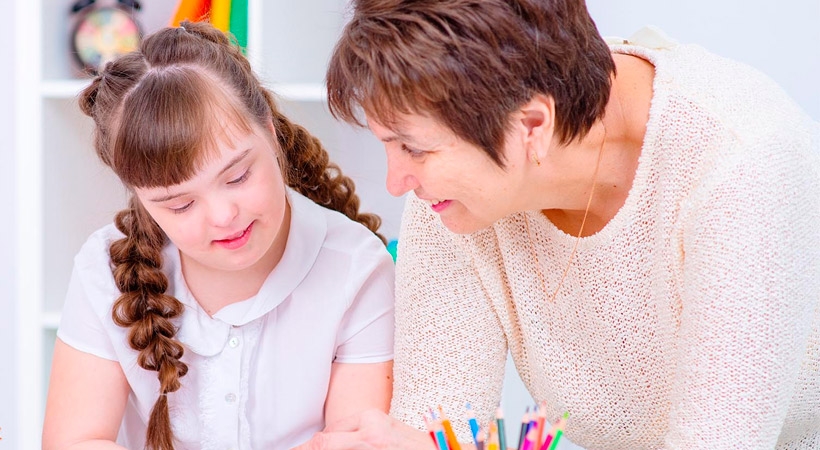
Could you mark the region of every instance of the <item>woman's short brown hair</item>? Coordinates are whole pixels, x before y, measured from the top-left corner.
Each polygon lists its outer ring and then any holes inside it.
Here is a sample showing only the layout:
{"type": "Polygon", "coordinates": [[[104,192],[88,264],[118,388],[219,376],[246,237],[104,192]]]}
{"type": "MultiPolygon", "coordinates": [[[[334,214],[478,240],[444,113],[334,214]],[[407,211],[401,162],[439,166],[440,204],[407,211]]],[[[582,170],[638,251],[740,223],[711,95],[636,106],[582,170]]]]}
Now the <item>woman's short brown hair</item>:
{"type": "Polygon", "coordinates": [[[428,115],[446,125],[459,137],[480,147],[503,168],[503,144],[511,113],[539,93],[551,96],[556,104],[556,131],[561,143],[567,143],[586,134],[596,120],[602,116],[609,98],[611,79],[615,67],[609,48],[601,37],[582,0],[354,0],[352,16],[334,50],[326,76],[330,110],[336,118],[364,126],[363,120],[355,115],[360,106],[368,116],[389,127],[399,114],[419,113],[428,115]]]}

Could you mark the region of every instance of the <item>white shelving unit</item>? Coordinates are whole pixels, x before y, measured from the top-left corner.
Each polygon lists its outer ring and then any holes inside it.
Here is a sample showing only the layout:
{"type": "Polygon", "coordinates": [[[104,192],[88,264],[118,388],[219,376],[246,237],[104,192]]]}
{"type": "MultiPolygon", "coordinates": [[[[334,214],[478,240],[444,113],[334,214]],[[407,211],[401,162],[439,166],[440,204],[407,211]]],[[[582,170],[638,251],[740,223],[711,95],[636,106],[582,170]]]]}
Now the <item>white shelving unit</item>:
{"type": "MultiPolygon", "coordinates": [[[[71,24],[69,9],[74,0],[32,0],[15,4],[15,23],[26,25],[23,38],[17,40],[15,68],[18,81],[15,98],[16,127],[14,147],[16,166],[15,202],[17,290],[15,302],[17,323],[22,324],[17,334],[14,366],[20,383],[16,412],[19,449],[39,448],[43,414],[53,345],[74,256],[90,233],[112,220],[115,213],[124,206],[127,195],[114,175],[98,161],[91,142],[92,122],[79,111],[75,98],[89,80],[77,78],[67,43],[71,24]]],[[[248,56],[261,78],[281,98],[280,106],[293,121],[302,124],[322,140],[335,162],[356,182],[363,208],[383,216],[383,235],[396,238],[403,200],[390,197],[384,188],[385,160],[381,144],[365,130],[357,130],[334,121],[327,110],[323,80],[327,60],[345,19],[346,0],[312,0],[308,2],[250,0],[248,56]]],[[[148,34],[169,23],[176,1],[143,0],[139,19],[148,34]]],[[[109,4],[108,0],[97,0],[100,5],[109,4]]]]}

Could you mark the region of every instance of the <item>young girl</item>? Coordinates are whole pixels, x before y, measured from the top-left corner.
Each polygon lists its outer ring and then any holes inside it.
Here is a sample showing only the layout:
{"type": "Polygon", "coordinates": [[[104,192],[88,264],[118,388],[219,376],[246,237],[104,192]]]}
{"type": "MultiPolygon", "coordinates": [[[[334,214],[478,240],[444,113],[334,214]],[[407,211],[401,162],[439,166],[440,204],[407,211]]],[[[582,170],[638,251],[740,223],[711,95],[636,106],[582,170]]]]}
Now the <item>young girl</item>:
{"type": "Polygon", "coordinates": [[[380,221],[375,215],[360,214],[353,184],[331,163],[318,141],[278,112],[270,93],[262,87],[238,48],[222,33],[205,23],[185,23],[183,27],[164,29],[145,39],[139,50],[110,63],[80,96],[82,110],[96,121],[95,147],[101,160],[111,167],[133,194],[128,208],[118,213],[114,223],[94,233],[77,255],[55,347],[43,437],[44,448],[71,448],[228,449],[287,449],[301,443],[329,423],[366,408],[387,409],[391,392],[393,312],[393,269],[391,257],[375,233],[380,221]]]}

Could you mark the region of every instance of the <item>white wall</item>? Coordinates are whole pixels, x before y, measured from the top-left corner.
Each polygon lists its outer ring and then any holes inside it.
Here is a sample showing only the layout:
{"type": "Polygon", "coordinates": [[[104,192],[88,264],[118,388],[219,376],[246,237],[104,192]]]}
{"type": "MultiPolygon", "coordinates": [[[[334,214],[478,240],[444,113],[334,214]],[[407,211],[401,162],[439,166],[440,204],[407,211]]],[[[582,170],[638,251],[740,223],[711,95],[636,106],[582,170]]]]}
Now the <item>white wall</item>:
{"type": "MultiPolygon", "coordinates": [[[[645,25],[656,25],[680,43],[696,43],[717,54],[744,62],[764,72],[778,82],[815,120],[820,120],[820,0],[787,0],[778,2],[769,0],[587,0],[587,6],[601,33],[605,36],[627,37],[645,25]]],[[[533,401],[518,377],[512,364],[508,361],[508,376],[505,383],[503,407],[507,418],[519,418],[527,405],[532,405],[533,401]]],[[[566,442],[558,448],[564,450],[580,448],[566,442]]]]}
{"type": "MultiPolygon", "coordinates": [[[[0,125],[0,213],[4,219],[0,221],[0,435],[3,439],[0,443],[0,448],[16,449],[14,407],[16,405],[15,382],[16,371],[14,365],[16,346],[11,343],[16,331],[14,300],[15,290],[14,253],[14,220],[10,220],[10,212],[14,210],[13,195],[15,186],[14,169],[15,165],[12,148],[14,141],[14,70],[10,70],[10,61],[14,61],[14,52],[13,37],[15,25],[12,20],[11,26],[0,27],[0,48],[0,60],[5,62],[4,69],[0,71],[0,125]]],[[[4,14],[14,18],[14,2],[4,5],[4,14]]]]}
{"type": "Polygon", "coordinates": [[[683,43],[696,43],[717,54],[744,62],[761,70],[776,81],[816,120],[820,120],[820,30],[820,0],[689,0],[685,1],[643,0],[586,0],[591,14],[603,35],[627,37],[644,25],[656,25],[674,39],[683,43]]]}

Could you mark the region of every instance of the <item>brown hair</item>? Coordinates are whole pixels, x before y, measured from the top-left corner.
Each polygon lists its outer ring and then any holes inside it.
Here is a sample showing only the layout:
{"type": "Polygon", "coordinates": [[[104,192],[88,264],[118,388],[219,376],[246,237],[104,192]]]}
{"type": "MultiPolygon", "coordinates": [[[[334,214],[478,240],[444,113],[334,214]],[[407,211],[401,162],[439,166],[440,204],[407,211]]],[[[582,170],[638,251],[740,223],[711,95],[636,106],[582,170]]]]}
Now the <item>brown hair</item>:
{"type": "Polygon", "coordinates": [[[482,148],[498,165],[503,167],[503,144],[511,113],[539,93],[551,96],[556,104],[556,131],[561,143],[567,143],[586,134],[597,119],[602,117],[609,98],[611,79],[615,66],[607,44],[601,37],[582,0],[353,0],[353,16],[343,31],[332,56],[327,74],[327,86],[331,111],[335,117],[363,126],[362,120],[356,116],[357,105],[386,127],[395,124],[396,115],[414,113],[427,114],[450,128],[457,136],[482,148]]]}
{"type": "MultiPolygon", "coordinates": [[[[272,94],[263,88],[240,49],[224,34],[207,23],[186,23],[180,28],[165,28],[144,39],[138,50],[110,62],[80,96],[81,110],[96,121],[94,145],[100,159],[113,170],[128,188],[177,185],[194,175],[224,132],[223,124],[227,123],[248,132],[254,124],[266,131],[273,122],[281,169],[288,185],[319,204],[341,212],[366,226],[384,240],[377,232],[381,220],[376,215],[359,213],[359,201],[352,181],[330,162],[327,153],[318,140],[278,111],[272,94]]],[[[151,412],[146,435],[148,449],[172,450],[173,440],[166,394],[180,389],[180,379],[189,370],[181,360],[184,347],[175,339],[176,329],[171,320],[182,313],[184,307],[177,299],[166,294],[168,281],[162,270],[161,252],[167,237],[133,194],[128,208],[116,214],[115,224],[125,237],[112,243],[110,249],[114,278],[121,294],[113,305],[112,318],[120,326],[129,328],[129,345],[139,352],[138,361],[141,368],[158,372],[160,395],[151,412]]]]}

